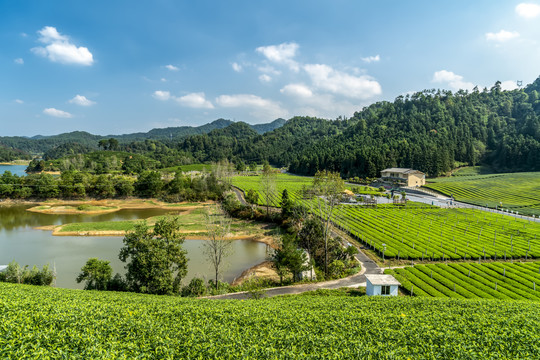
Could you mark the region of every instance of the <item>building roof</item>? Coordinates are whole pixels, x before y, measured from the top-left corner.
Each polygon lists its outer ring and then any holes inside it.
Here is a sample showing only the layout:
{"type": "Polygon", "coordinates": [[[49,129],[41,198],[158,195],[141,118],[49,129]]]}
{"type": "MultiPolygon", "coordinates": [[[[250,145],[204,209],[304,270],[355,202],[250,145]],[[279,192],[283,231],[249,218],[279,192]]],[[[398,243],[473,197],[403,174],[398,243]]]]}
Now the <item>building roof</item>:
{"type": "Polygon", "coordinates": [[[0,265],[0,272],[8,268],[8,265],[0,265]]]}
{"type": "Polygon", "coordinates": [[[377,274],[366,274],[366,279],[373,285],[401,285],[400,282],[391,275],[377,274]]]}
{"type": "Polygon", "coordinates": [[[421,171],[408,168],[389,168],[381,171],[381,173],[384,172],[400,173],[407,174],[413,174],[418,173],[423,174],[421,171]]]}

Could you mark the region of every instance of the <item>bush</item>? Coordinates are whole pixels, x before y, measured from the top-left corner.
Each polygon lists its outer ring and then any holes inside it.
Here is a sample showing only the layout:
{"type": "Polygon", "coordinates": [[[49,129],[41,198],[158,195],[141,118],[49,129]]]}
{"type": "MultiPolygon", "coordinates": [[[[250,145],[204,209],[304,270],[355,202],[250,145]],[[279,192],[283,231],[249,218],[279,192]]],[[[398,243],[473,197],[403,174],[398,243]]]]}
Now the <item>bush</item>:
{"type": "Polygon", "coordinates": [[[52,284],[55,276],[54,272],[51,270],[48,264],[46,265],[40,270],[34,265],[30,271],[26,265],[23,269],[17,262],[13,261],[8,265],[8,268],[2,273],[0,273],[0,281],[4,282],[25,284],[32,285],[48,286],[52,284]]]}
{"type": "Polygon", "coordinates": [[[183,287],[181,292],[181,296],[186,297],[198,297],[203,296],[205,295],[207,290],[205,284],[204,280],[200,278],[193,278],[188,285],[187,285],[183,287]]]}

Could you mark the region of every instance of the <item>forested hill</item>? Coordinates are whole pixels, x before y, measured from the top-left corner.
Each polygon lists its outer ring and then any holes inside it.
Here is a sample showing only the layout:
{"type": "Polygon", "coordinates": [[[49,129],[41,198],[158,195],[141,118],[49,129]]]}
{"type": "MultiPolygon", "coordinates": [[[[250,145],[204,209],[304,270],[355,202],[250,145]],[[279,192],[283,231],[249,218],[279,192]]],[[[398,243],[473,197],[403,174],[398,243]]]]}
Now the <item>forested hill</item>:
{"type": "Polygon", "coordinates": [[[350,122],[354,124],[339,135],[306,147],[290,164],[290,171],[303,174],[312,174],[318,169],[328,169],[340,171],[344,177],[361,176],[377,176],[382,169],[390,167],[410,167],[421,170],[432,176],[436,176],[453,168],[456,161],[474,165],[480,162],[487,164],[500,171],[531,171],[540,170],[540,78],[522,90],[502,91],[499,82],[489,90],[470,92],[460,91],[454,94],[448,91],[422,91],[411,96],[399,97],[392,103],[386,102],[376,103],[354,114],[350,122]]]}
{"type": "MultiPolygon", "coordinates": [[[[194,135],[205,134],[217,129],[223,129],[235,123],[233,121],[222,119],[218,119],[210,123],[196,127],[189,126],[162,128],[153,129],[145,133],[137,133],[118,135],[109,135],[105,136],[95,135],[82,131],[78,131],[50,136],[45,136],[39,135],[31,137],[0,137],[0,145],[10,149],[14,149],[35,154],[41,154],[58,147],[63,148],[71,144],[77,144],[87,152],[91,149],[97,150],[99,140],[114,138],[120,142],[126,144],[131,142],[148,140],[169,141],[178,141],[186,137],[194,135]]],[[[280,118],[270,123],[264,124],[249,125],[256,133],[261,134],[274,130],[282,126],[287,121],[280,118]]],[[[77,150],[72,148],[71,153],[77,150]]],[[[69,155],[69,152],[63,155],[69,155]]]]}

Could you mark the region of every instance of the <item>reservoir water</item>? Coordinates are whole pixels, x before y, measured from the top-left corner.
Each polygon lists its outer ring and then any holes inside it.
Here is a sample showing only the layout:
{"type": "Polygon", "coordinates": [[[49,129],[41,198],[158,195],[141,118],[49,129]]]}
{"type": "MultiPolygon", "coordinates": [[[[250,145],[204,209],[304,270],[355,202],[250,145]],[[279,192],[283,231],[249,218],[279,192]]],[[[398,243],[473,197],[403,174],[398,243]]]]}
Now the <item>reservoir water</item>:
{"type": "Polygon", "coordinates": [[[27,167],[27,165],[0,165],[0,175],[2,175],[5,171],[9,171],[13,174],[15,174],[19,176],[24,176],[26,175],[25,170],[27,167]]]}
{"type": "MultiPolygon", "coordinates": [[[[38,226],[55,225],[77,222],[112,221],[139,219],[165,214],[170,211],[158,209],[121,210],[113,213],[96,215],[66,215],[33,213],[25,210],[31,206],[0,206],[0,265],[16,260],[20,265],[36,265],[40,268],[47,263],[56,268],[56,286],[67,288],[83,288],[83,284],[77,284],[75,279],[87,260],[92,257],[110,261],[114,273],[124,273],[124,264],[118,258],[119,249],[123,246],[122,237],[62,236],[52,236],[51,231],[34,229],[38,226]]],[[[227,266],[223,274],[223,280],[232,281],[246,269],[259,263],[266,259],[268,250],[266,244],[245,240],[235,240],[233,244],[232,255],[226,259],[227,266]]],[[[213,272],[202,252],[202,244],[204,240],[185,240],[183,247],[188,251],[188,274],[184,281],[184,285],[194,276],[211,279],[213,272]]]]}

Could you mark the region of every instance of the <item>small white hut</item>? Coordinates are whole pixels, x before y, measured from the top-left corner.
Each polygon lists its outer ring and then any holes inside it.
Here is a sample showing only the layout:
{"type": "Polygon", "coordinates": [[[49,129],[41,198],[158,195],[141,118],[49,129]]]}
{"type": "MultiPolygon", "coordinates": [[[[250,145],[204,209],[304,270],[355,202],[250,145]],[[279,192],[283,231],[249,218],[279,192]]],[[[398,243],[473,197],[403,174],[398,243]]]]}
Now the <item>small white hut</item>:
{"type": "Polygon", "coordinates": [[[398,296],[398,288],[400,284],[392,275],[378,274],[365,274],[367,280],[366,285],[366,294],[369,296],[379,295],[384,296],[398,296]]]}

